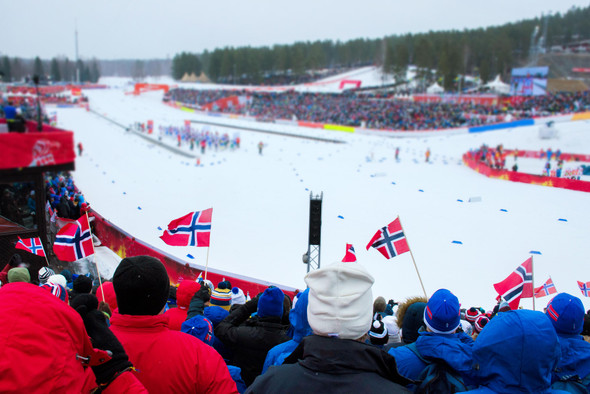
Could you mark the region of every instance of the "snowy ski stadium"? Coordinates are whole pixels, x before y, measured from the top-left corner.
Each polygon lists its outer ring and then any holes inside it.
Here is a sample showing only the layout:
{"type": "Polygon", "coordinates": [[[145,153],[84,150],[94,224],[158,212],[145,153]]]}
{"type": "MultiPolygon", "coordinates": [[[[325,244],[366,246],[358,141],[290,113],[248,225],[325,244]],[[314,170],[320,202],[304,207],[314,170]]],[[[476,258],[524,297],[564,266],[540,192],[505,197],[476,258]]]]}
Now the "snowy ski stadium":
{"type": "MultiPolygon", "coordinates": [[[[558,290],[578,294],[577,281],[585,281],[585,235],[588,230],[588,193],[488,178],[463,165],[462,155],[485,144],[492,147],[502,144],[503,148],[534,151],[551,148],[570,153],[587,154],[590,150],[589,121],[569,121],[567,116],[555,118],[556,138],[548,141],[539,137],[539,124],[471,134],[464,129],[378,135],[332,131],[201,115],[164,105],[161,90],[131,96],[133,86],[127,79],[103,79],[109,89],[87,91],[91,109],[57,109],[58,126],[75,132],[75,140],[84,144],[84,154],[77,158],[74,179],[93,209],[124,231],[198,269],[210,268],[294,289],[303,289],[307,266],[302,263],[302,256],[307,250],[310,193],[323,195],[321,242],[321,266],[343,259],[347,242],[354,245],[358,259],[376,279],[373,294],[396,300],[423,293],[409,252],[388,260],[375,250],[364,248],[375,232],[399,216],[427,294],[441,288],[451,289],[465,305],[494,306],[496,294],[492,284],[501,281],[534,252],[534,275],[536,287],[551,277],[558,290]],[[213,208],[210,249],[167,246],[159,237],[170,220],[205,208],[213,208]],[[175,137],[159,136],[161,127],[183,126],[188,119],[193,129],[241,137],[240,149],[208,150],[203,154],[183,141],[179,149],[175,137]],[[151,120],[155,131],[149,136],[124,129],[151,120]],[[429,162],[424,162],[427,148],[432,152],[429,162]],[[265,145],[261,155],[256,148],[261,141],[265,145]],[[398,162],[394,158],[396,147],[400,148],[398,162]]],[[[543,160],[518,158],[519,172],[542,175],[543,160]]],[[[374,67],[355,72],[353,77],[367,85],[381,80],[374,67]]],[[[313,88],[329,91],[351,75],[341,75],[313,88]]],[[[520,301],[525,308],[532,308],[531,298],[520,301]]],[[[198,83],[191,88],[211,88],[198,83]]],[[[513,159],[509,157],[506,167],[511,168],[513,159]]]]}

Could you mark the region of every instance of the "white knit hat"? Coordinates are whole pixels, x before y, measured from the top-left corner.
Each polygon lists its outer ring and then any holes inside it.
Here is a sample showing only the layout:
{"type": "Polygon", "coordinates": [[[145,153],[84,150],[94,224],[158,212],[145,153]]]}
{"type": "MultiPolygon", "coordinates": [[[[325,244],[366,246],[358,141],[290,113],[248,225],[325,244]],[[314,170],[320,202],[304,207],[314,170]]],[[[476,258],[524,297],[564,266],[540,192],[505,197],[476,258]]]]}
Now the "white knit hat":
{"type": "Polygon", "coordinates": [[[234,305],[241,305],[246,303],[246,298],[242,290],[243,289],[241,289],[237,287],[233,287],[231,291],[231,304],[234,305]]]}
{"type": "Polygon", "coordinates": [[[324,268],[308,273],[304,279],[310,289],[307,312],[309,324],[315,334],[326,336],[336,336],[343,339],[358,339],[369,331],[372,321],[372,310],[373,298],[371,289],[374,279],[358,262],[338,262],[324,268]]]}
{"type": "Polygon", "coordinates": [[[55,274],[57,275],[52,275],[48,277],[47,283],[51,283],[53,284],[60,285],[65,288],[67,287],[67,283],[66,279],[63,275],[59,274],[55,274]]]}

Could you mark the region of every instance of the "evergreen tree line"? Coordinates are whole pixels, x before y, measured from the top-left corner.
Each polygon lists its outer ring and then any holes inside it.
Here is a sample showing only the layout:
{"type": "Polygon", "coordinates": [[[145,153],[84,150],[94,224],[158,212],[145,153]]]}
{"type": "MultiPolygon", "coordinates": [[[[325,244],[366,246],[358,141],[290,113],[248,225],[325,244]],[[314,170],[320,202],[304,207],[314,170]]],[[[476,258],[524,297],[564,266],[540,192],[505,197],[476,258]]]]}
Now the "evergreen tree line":
{"type": "MultiPolygon", "coordinates": [[[[335,41],[298,42],[291,45],[275,45],[271,47],[229,47],[206,51],[199,55],[185,52],[176,55],[172,62],[173,78],[180,79],[186,73],[200,74],[203,69],[210,79],[217,82],[229,82],[246,78],[260,83],[268,75],[289,73],[300,75],[307,70],[342,67],[354,67],[366,64],[376,64],[382,66],[384,70],[401,80],[409,64],[418,66],[418,78],[437,79],[448,89],[452,88],[459,75],[477,75],[484,81],[489,81],[499,74],[507,78],[512,68],[527,65],[531,43],[531,36],[537,25],[543,33],[544,22],[542,18],[537,18],[486,28],[444,31],[390,36],[380,39],[356,39],[345,42],[335,41]],[[432,74],[431,70],[436,70],[436,75],[432,74]]],[[[573,41],[590,38],[590,7],[580,8],[574,7],[563,15],[558,13],[547,17],[547,33],[545,47],[566,44],[573,41]]]]}
{"type": "Polygon", "coordinates": [[[7,56],[3,56],[0,61],[0,72],[3,72],[2,82],[18,82],[31,80],[34,75],[39,76],[42,83],[53,82],[75,82],[77,79],[77,70],[79,70],[80,82],[87,82],[96,83],[100,77],[100,68],[97,58],[86,62],[82,60],[72,61],[65,57],[55,57],[49,61],[42,60],[38,57],[32,60],[28,59],[21,59],[17,57],[11,58],[7,56]]]}

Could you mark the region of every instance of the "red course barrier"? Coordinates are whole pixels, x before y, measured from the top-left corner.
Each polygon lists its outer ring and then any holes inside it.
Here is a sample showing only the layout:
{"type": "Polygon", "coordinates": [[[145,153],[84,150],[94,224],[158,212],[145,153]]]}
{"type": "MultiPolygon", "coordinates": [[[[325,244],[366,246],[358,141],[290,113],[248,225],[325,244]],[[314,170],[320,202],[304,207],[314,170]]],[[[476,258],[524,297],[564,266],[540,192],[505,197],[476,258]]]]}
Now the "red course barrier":
{"type": "MultiPolygon", "coordinates": [[[[463,156],[463,160],[464,164],[483,175],[488,177],[524,183],[561,188],[578,191],[590,192],[590,182],[585,181],[554,177],[542,176],[506,170],[501,170],[490,168],[482,162],[478,161],[469,153],[465,153],[463,156]]],[[[523,154],[524,157],[530,157],[523,154]]]]}

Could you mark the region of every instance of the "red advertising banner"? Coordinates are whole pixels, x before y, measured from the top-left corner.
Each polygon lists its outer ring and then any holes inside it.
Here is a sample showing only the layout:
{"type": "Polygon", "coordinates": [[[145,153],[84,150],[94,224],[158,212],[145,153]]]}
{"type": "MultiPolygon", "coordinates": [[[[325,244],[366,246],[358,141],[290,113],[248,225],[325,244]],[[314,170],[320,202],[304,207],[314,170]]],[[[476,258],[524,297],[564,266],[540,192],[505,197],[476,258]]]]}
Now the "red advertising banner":
{"type": "Polygon", "coordinates": [[[501,179],[511,181],[545,186],[562,188],[577,191],[590,192],[590,182],[570,179],[535,175],[512,171],[493,169],[481,162],[475,160],[470,153],[463,154],[463,160],[464,164],[483,175],[492,178],[501,179]]]}
{"type": "Polygon", "coordinates": [[[572,68],[572,72],[586,73],[590,73],[590,68],[572,68]]]}
{"type": "MultiPolygon", "coordinates": [[[[61,131],[49,131],[22,133],[4,133],[0,134],[0,146],[2,146],[2,153],[0,156],[0,169],[11,169],[25,167],[32,167],[56,165],[74,162],[75,158],[73,132],[59,130],[61,131]]],[[[51,129],[60,130],[48,126],[43,129],[51,129]]]]}
{"type": "MultiPolygon", "coordinates": [[[[196,280],[202,272],[204,277],[204,266],[194,264],[184,263],[177,258],[153,247],[144,242],[137,239],[111,223],[96,212],[92,211],[92,215],[96,218],[92,223],[94,234],[98,237],[103,245],[108,247],[122,258],[141,255],[148,255],[158,258],[165,266],[172,283],[177,283],[185,279],[192,280],[196,280]]],[[[252,297],[265,290],[268,286],[273,285],[279,287],[292,298],[295,293],[295,289],[277,284],[251,278],[213,269],[210,261],[207,278],[215,285],[225,279],[230,281],[232,285],[241,288],[245,294],[249,292],[252,297]]]]}

